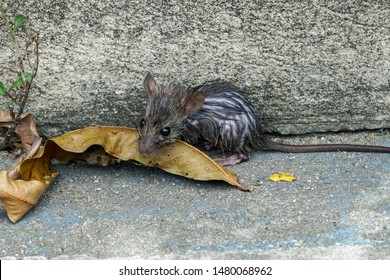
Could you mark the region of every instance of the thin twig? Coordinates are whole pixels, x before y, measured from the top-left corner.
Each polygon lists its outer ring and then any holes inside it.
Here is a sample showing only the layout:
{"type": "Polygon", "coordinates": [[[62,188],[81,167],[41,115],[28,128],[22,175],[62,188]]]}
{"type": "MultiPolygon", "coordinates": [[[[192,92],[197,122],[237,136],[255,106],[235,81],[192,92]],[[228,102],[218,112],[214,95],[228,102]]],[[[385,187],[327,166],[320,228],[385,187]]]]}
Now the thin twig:
{"type": "Polygon", "coordinates": [[[16,70],[12,68],[8,67],[1,63],[0,64],[0,68],[1,68],[10,72],[17,74],[18,74],[20,73],[16,70]]]}
{"type": "Polygon", "coordinates": [[[6,95],[6,96],[12,100],[13,102],[17,104],[17,101],[7,90],[6,95]]]}
{"type": "Polygon", "coordinates": [[[30,35],[27,41],[26,48],[27,60],[31,69],[33,69],[32,73],[32,77],[33,79],[36,75],[38,70],[39,60],[39,53],[38,49],[39,43],[39,33],[34,31],[34,33],[30,35]],[[34,45],[35,62],[35,66],[34,67],[32,66],[29,54],[29,50],[28,49],[33,43],[34,45]]]}

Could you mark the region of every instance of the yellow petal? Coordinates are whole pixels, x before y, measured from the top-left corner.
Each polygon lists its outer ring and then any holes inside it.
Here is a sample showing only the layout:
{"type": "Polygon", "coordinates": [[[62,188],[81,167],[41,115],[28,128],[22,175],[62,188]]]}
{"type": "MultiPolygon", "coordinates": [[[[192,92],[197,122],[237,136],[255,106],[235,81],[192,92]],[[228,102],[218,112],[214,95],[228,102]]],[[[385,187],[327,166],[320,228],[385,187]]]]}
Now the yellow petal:
{"type": "Polygon", "coordinates": [[[270,180],[276,182],[282,181],[291,182],[297,179],[291,174],[285,173],[274,173],[267,178],[270,180]]]}

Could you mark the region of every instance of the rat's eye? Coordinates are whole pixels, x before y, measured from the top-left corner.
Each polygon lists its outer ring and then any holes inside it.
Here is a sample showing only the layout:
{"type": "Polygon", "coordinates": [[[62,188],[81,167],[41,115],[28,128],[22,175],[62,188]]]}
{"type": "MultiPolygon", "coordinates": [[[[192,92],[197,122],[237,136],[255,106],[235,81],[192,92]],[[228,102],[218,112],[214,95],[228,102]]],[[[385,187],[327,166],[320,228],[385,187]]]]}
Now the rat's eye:
{"type": "Polygon", "coordinates": [[[145,123],[145,120],[143,119],[141,119],[140,124],[140,128],[144,127],[145,123]]]}
{"type": "Polygon", "coordinates": [[[169,127],[165,127],[160,130],[162,131],[160,131],[163,136],[168,136],[169,135],[171,131],[169,127]]]}

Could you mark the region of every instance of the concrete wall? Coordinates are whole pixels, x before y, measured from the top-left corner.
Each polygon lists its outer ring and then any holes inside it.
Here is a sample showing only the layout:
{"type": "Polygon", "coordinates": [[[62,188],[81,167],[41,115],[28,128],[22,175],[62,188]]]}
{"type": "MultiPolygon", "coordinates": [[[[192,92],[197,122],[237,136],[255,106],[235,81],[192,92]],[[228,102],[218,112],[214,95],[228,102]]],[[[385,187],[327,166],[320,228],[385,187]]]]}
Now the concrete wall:
{"type": "MultiPolygon", "coordinates": [[[[93,125],[137,125],[146,102],[143,92],[142,81],[147,71],[151,71],[159,82],[180,81],[188,85],[195,85],[211,79],[222,78],[233,82],[247,91],[268,131],[286,133],[385,128],[390,126],[390,1],[325,1],[240,1],[137,1],[80,1],[38,0],[16,1],[7,0],[9,12],[16,11],[30,16],[29,27],[40,32],[40,68],[28,107],[36,116],[40,133],[49,137],[68,130],[93,125]]],[[[3,22],[1,22],[0,61],[8,61],[3,22]]]]}

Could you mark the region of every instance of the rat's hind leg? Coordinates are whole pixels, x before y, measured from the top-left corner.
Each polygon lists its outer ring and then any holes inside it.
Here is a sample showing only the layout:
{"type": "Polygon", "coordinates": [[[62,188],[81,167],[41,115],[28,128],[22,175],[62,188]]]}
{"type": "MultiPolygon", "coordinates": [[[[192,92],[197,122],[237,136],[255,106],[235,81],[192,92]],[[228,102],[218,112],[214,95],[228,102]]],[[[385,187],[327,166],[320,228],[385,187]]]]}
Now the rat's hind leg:
{"type": "Polygon", "coordinates": [[[227,157],[217,158],[213,158],[214,161],[223,166],[234,165],[248,160],[249,158],[248,154],[244,152],[240,149],[237,149],[235,153],[232,155],[227,157]]]}

